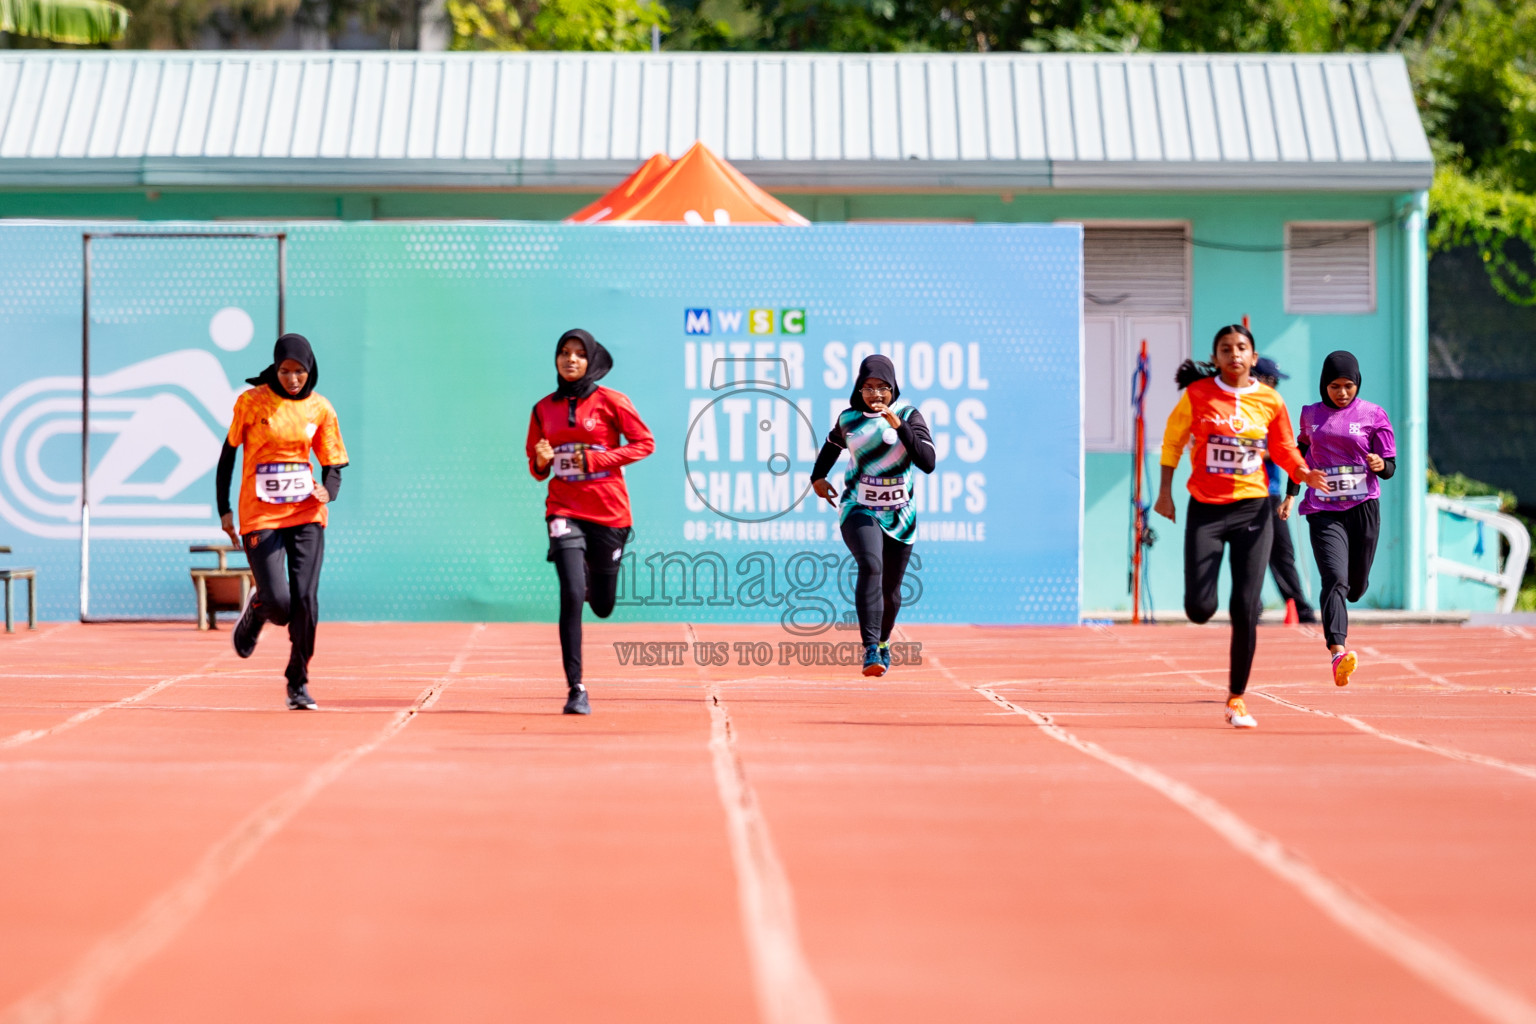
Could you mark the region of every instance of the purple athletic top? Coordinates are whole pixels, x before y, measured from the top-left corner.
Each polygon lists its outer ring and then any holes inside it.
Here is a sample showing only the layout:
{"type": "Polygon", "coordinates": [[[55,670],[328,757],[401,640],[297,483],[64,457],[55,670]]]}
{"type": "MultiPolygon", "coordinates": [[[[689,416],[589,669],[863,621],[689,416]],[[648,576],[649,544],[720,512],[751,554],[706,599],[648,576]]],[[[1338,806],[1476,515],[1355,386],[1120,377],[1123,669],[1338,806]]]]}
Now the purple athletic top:
{"type": "Polygon", "coordinates": [[[1380,486],[1376,473],[1369,470],[1365,455],[1373,453],[1384,458],[1396,458],[1395,441],[1390,419],[1381,407],[1357,397],[1350,405],[1342,409],[1335,409],[1321,402],[1305,406],[1301,413],[1297,442],[1309,446],[1305,459],[1311,467],[1322,469],[1330,476],[1330,490],[1323,494],[1309,487],[1298,509],[1304,515],[1322,511],[1341,511],[1380,496],[1380,486]]]}

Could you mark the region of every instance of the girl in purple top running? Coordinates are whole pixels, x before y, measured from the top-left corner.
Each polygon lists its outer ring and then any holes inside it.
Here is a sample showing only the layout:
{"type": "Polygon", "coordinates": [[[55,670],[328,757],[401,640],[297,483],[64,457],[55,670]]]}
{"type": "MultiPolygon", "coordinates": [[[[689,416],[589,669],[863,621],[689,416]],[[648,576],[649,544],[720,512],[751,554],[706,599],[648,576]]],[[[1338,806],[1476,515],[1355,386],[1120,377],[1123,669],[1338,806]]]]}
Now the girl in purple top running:
{"type": "MultiPolygon", "coordinates": [[[[1309,465],[1323,471],[1328,477],[1328,490],[1309,489],[1298,510],[1308,518],[1311,543],[1320,574],[1322,616],[1335,684],[1344,687],[1359,664],[1358,653],[1347,648],[1348,618],[1346,601],[1357,602],[1365,594],[1379,534],[1379,482],[1395,474],[1395,445],[1392,424],[1383,408],[1357,397],[1362,378],[1356,358],[1345,350],[1328,354],[1319,379],[1323,402],[1303,407],[1297,444],[1309,465]]],[[[1291,482],[1278,516],[1287,520],[1300,485],[1291,482]]]]}

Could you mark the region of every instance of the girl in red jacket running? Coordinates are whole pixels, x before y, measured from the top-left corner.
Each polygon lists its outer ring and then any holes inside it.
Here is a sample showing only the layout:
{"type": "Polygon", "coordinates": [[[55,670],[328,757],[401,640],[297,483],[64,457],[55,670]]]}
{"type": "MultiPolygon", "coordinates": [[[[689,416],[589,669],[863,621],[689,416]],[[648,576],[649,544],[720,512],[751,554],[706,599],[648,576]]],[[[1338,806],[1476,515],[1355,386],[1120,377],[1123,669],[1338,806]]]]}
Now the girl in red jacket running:
{"type": "Polygon", "coordinates": [[[537,480],[550,479],[545,511],[550,541],[548,560],[554,562],[560,582],[559,632],[568,691],[564,714],[590,714],[589,701],[582,679],[581,622],[584,602],[601,618],[613,611],[623,549],[633,531],[629,500],[622,467],[652,454],[655,440],[626,395],[596,383],[612,369],[612,357],[586,330],[572,329],[561,336],[556,349],[557,389],[533,407],[526,443],[530,471],[537,480]]]}

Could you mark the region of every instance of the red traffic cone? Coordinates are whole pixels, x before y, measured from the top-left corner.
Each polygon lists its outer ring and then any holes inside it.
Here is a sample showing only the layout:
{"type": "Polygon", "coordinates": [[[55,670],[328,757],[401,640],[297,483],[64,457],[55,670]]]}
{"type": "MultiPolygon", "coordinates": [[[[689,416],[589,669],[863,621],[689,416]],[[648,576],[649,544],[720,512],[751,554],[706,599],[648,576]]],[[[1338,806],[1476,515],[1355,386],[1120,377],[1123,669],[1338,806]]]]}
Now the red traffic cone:
{"type": "Polygon", "coordinates": [[[1286,608],[1284,620],[1284,624],[1289,625],[1299,625],[1299,617],[1294,599],[1287,599],[1286,604],[1286,608]]]}

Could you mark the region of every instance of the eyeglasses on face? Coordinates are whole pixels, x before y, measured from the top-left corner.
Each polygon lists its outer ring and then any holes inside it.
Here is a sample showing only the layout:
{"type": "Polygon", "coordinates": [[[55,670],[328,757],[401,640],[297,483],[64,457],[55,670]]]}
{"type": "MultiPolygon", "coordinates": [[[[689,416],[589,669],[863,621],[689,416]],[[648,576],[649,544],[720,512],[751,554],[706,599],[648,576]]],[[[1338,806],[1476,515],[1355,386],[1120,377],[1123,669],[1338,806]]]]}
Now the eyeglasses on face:
{"type": "Polygon", "coordinates": [[[887,386],[876,386],[866,385],[861,388],[861,392],[865,394],[889,394],[892,390],[887,386]]]}

